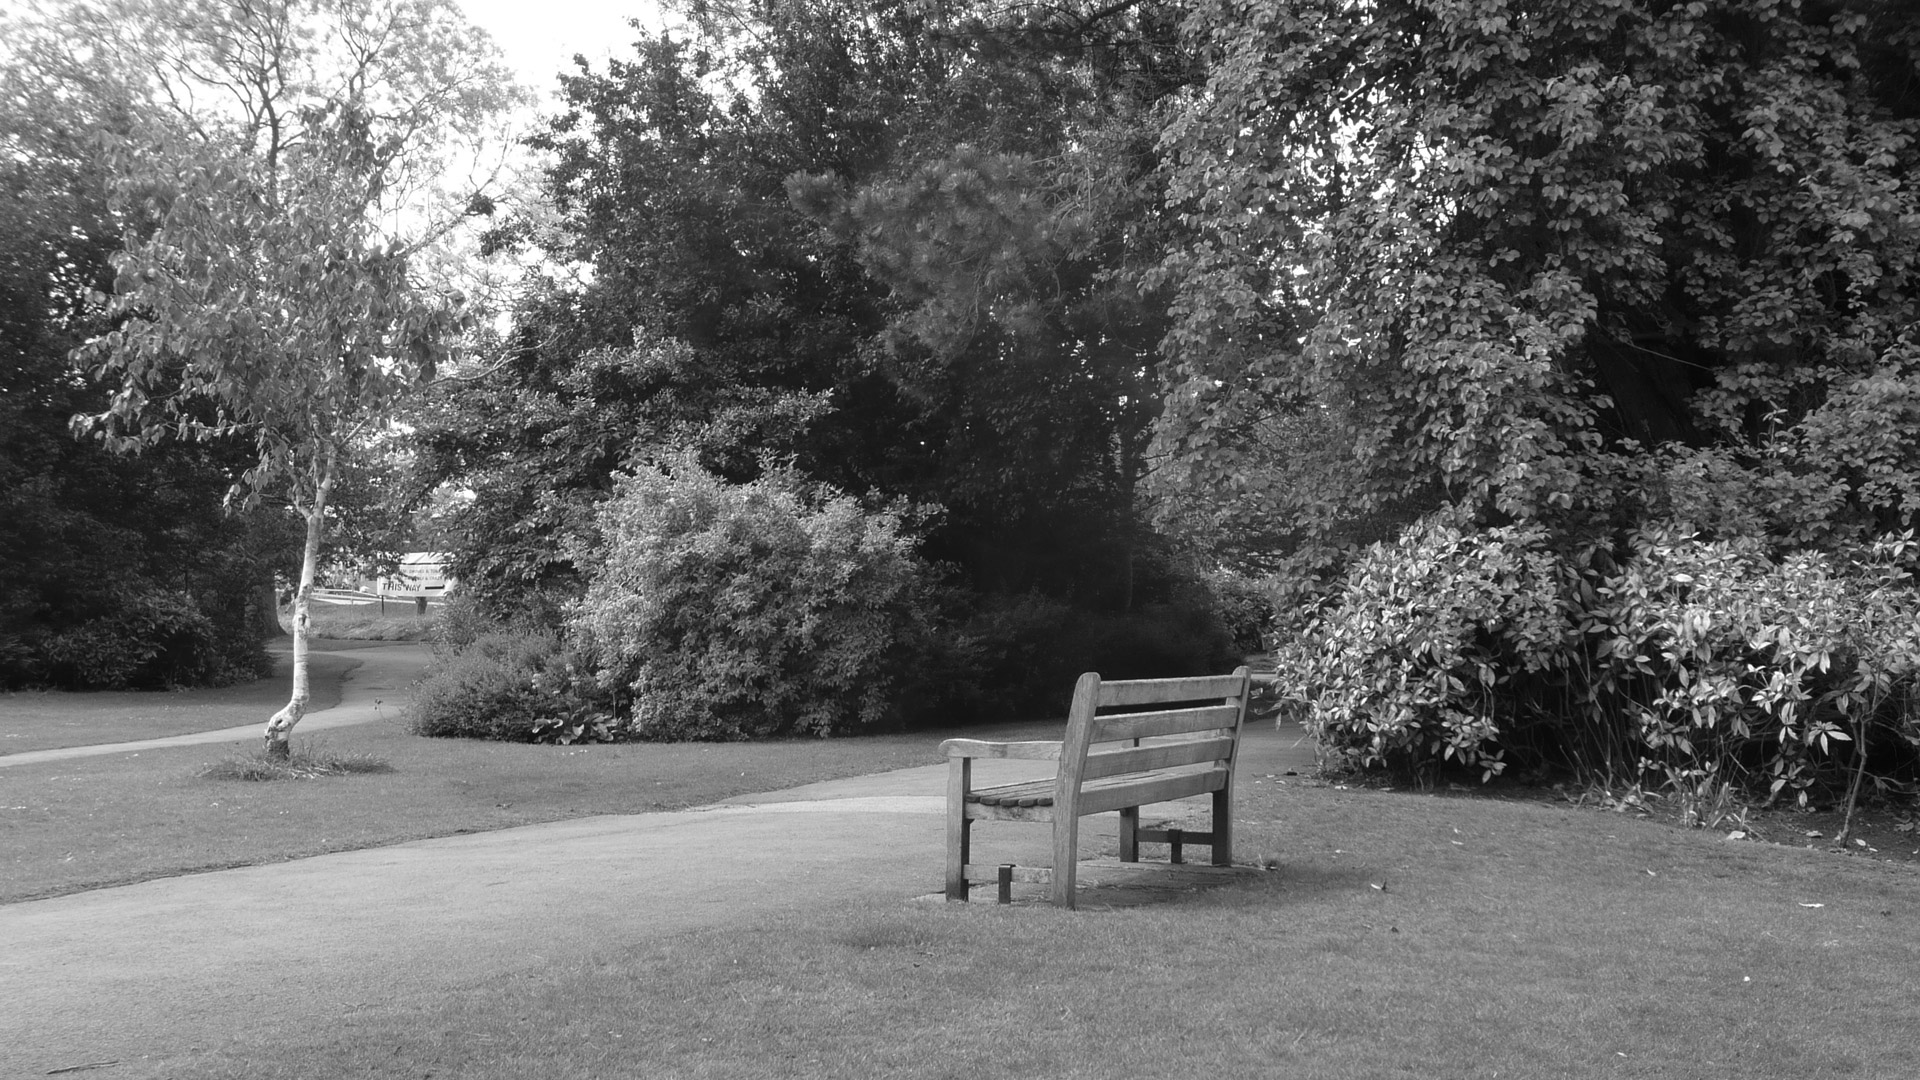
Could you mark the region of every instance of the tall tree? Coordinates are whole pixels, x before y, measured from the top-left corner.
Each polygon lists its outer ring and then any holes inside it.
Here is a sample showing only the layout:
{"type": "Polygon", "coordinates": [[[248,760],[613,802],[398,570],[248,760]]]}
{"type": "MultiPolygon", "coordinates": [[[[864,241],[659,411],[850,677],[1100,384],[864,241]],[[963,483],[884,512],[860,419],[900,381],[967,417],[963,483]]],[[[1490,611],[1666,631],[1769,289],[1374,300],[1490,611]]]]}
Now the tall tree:
{"type": "Polygon", "coordinates": [[[121,233],[108,208],[109,183],[96,135],[128,130],[131,96],[123,80],[105,63],[40,51],[49,44],[23,15],[0,18],[0,99],[8,106],[0,112],[0,685],[43,683],[77,687],[158,686],[231,681],[265,674],[264,626],[273,622],[272,573],[287,551],[276,514],[222,514],[222,497],[244,464],[226,447],[170,441],[135,457],[115,455],[71,437],[68,422],[76,412],[103,409],[109,393],[74,367],[70,350],[104,327],[88,293],[112,288],[111,256],[121,233]]]}
{"type": "MultiPolygon", "coordinates": [[[[860,494],[943,506],[926,544],[930,556],[962,565],[980,588],[1020,592],[1037,587],[1092,603],[1125,606],[1132,485],[1155,405],[1151,350],[1164,329],[1164,300],[1140,288],[1136,271],[1155,257],[1152,102],[1178,88],[1188,69],[1168,61],[1176,24],[1159,4],[1005,20],[910,5],[770,2],[696,5],[689,39],[642,36],[635,57],[565,79],[569,109],[539,143],[556,156],[548,187],[567,225],[560,251],[594,266],[590,285],[549,295],[523,322],[527,347],[496,389],[462,390],[450,419],[427,432],[428,455],[509,480],[561,445],[592,445],[594,453],[570,456],[529,517],[565,531],[624,459],[657,453],[659,424],[627,426],[644,402],[678,409],[685,422],[714,417],[742,442],[707,461],[737,479],[753,474],[756,453],[795,458],[807,474],[860,494]],[[543,403],[526,424],[483,431],[472,419],[520,400],[543,403]],[[745,423],[741,406],[774,407],[773,422],[745,423]],[[673,350],[629,349],[636,332],[673,350]],[[630,357],[616,369],[596,349],[630,357]]],[[[504,576],[554,546],[523,528],[524,547],[506,561],[484,499],[472,509],[483,559],[504,576]]]]}
{"type": "Polygon", "coordinates": [[[115,449],[134,450],[170,432],[194,438],[245,438],[254,451],[240,494],[283,493],[306,524],[294,617],[294,679],[289,704],[269,719],[264,736],[268,753],[285,757],[290,733],[307,711],[308,602],[327,526],[329,501],[347,457],[388,421],[401,394],[443,366],[465,320],[461,298],[421,273],[422,258],[459,226],[476,192],[440,190],[441,178],[512,100],[512,84],[488,41],[443,0],[206,0],[186,6],[130,0],[108,8],[77,8],[69,26],[97,34],[148,80],[149,103],[169,103],[113,148],[117,211],[129,225],[151,220],[151,231],[128,231],[107,309],[114,327],[88,345],[88,353],[119,386],[107,410],[76,421],[115,449]]]}
{"type": "Polygon", "coordinates": [[[1194,232],[1162,268],[1179,293],[1164,447],[1191,479],[1232,500],[1251,492],[1272,508],[1271,531],[1302,541],[1338,541],[1437,506],[1486,521],[1531,520],[1584,531],[1667,514],[1717,532],[1762,532],[1785,544],[1823,543],[1907,522],[1920,506],[1920,356],[1914,340],[1920,292],[1920,13],[1880,0],[1648,3],[1625,0],[1498,0],[1490,3],[1206,0],[1193,6],[1186,29],[1208,63],[1208,82],[1166,125],[1174,202],[1194,232]],[[1319,444],[1312,477],[1259,449],[1319,444]]]}

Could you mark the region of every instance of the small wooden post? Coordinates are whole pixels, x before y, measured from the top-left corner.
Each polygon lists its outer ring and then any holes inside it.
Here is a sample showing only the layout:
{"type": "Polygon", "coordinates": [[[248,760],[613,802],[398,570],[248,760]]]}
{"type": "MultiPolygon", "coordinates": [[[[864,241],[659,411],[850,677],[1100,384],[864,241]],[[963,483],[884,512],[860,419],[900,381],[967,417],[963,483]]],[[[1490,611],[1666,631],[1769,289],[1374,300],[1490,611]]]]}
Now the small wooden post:
{"type": "Polygon", "coordinates": [[[1011,903],[1011,897],[1014,866],[1013,864],[1001,864],[998,869],[998,903],[1005,905],[1011,903]]]}
{"type": "Polygon", "coordinates": [[[1167,833],[1170,849],[1170,863],[1175,864],[1183,864],[1183,830],[1176,828],[1168,828],[1167,833]]]}
{"type": "Polygon", "coordinates": [[[1120,810],[1119,859],[1124,862],[1139,862],[1139,807],[1127,807],[1120,810]]]}

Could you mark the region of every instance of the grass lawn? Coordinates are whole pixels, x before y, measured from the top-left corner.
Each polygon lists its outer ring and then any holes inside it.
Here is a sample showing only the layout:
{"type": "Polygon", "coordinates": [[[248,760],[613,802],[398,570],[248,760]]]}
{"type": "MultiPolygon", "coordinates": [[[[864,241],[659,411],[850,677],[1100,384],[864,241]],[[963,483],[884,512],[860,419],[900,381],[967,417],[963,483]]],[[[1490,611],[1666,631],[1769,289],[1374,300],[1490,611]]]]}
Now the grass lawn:
{"type": "MultiPolygon", "coordinates": [[[[0,755],[52,748],[139,740],[260,723],[286,704],[289,694],[290,657],[278,656],[274,678],[212,690],[175,691],[15,692],[0,694],[0,755]]],[[[358,662],[349,657],[315,655],[310,657],[314,694],[313,710],[330,708],[339,701],[339,679],[358,662]]]]}
{"type": "MultiPolygon", "coordinates": [[[[383,608],[379,603],[346,605],[318,602],[310,604],[310,623],[314,636],[342,640],[401,641],[424,640],[434,626],[441,604],[430,602],[425,616],[417,614],[412,599],[388,600],[383,608]]],[[[291,633],[291,608],[281,610],[280,620],[283,629],[291,633]]]]}
{"type": "Polygon", "coordinates": [[[1243,850],[1280,852],[1278,871],[1171,903],[1106,911],[898,901],[779,917],[746,931],[698,933],[421,998],[400,1007],[290,1024],[281,1035],[226,1046],[189,1062],[193,1076],[271,1079],[395,1074],[500,1078],[939,1078],[1021,1076],[1099,1080],[1201,1076],[1353,1078],[1548,1077],[1910,1077],[1920,1050],[1920,873],[1905,865],[1726,839],[1605,813],[1533,803],[1294,785],[1245,787],[1243,850]]]}
{"type": "MultiPolygon", "coordinates": [[[[1277,871],[1173,901],[1109,911],[892,901],[765,917],[742,929],[680,935],[414,997],[396,1006],[299,1017],[271,1036],[235,1040],[178,1063],[181,1076],[250,1078],[376,1076],[753,1078],[1164,1077],[1910,1077],[1920,1049],[1920,866],[1747,840],[1538,799],[1396,792],[1281,778],[1240,787],[1237,850],[1244,860],[1277,857],[1277,871]]],[[[206,777],[225,749],[196,746],[0,770],[0,900],[17,900],[158,876],[583,815],[676,807],[835,777],[932,762],[940,732],[828,742],[548,747],[421,739],[394,718],[295,740],[390,763],[392,771],[257,783],[206,777]]],[[[992,737],[1043,737],[1041,724],[993,731],[992,737]]]]}

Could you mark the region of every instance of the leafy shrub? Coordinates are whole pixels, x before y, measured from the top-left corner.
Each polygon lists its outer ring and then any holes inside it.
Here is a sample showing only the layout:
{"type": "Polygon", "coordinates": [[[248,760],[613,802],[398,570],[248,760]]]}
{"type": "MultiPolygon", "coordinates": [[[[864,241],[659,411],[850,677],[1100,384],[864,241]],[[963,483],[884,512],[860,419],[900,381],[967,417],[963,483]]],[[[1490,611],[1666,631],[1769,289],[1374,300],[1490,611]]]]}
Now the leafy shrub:
{"type": "Polygon", "coordinates": [[[796,482],[776,474],[742,485],[727,484],[685,456],[665,468],[643,468],[620,479],[615,493],[598,511],[599,542],[574,560],[589,571],[590,583],[568,626],[602,672],[602,684],[631,701],[634,730],[650,739],[728,739],[792,734],[831,735],[898,721],[901,693],[927,635],[929,616],[924,570],[893,514],[867,511],[844,495],[804,496],[796,482]]]}
{"type": "Polygon", "coordinates": [[[27,685],[34,681],[39,665],[39,659],[35,651],[20,634],[0,630],[0,687],[27,685]]]}
{"type": "Polygon", "coordinates": [[[622,733],[609,708],[603,706],[576,654],[552,631],[498,629],[481,633],[463,646],[439,649],[428,672],[412,689],[411,729],[419,735],[479,738],[524,742],[609,741],[622,733]]]}
{"type": "Polygon", "coordinates": [[[1064,713],[1064,688],[1094,663],[1091,641],[1076,625],[1076,612],[1067,604],[1035,593],[1018,596],[988,598],[973,614],[959,618],[939,635],[937,648],[926,662],[926,671],[934,677],[918,697],[929,701],[945,722],[1026,719],[1064,713]]]}
{"type": "Polygon", "coordinates": [[[1234,651],[1243,655],[1263,652],[1267,649],[1269,637],[1277,625],[1275,596],[1257,580],[1230,570],[1219,570],[1204,576],[1203,581],[1234,651]]]}
{"type": "Polygon", "coordinates": [[[506,624],[490,616],[471,591],[457,591],[447,596],[427,636],[430,648],[436,656],[448,655],[470,646],[482,636],[506,629],[506,624]]]}
{"type": "Polygon", "coordinates": [[[1507,528],[1476,535],[1441,524],[1420,524],[1393,542],[1373,545],[1354,561],[1328,608],[1279,655],[1279,696],[1307,705],[1307,725],[1326,749],[1356,766],[1389,766],[1422,772],[1450,762],[1479,769],[1484,778],[1504,771],[1512,726],[1499,723],[1515,699],[1502,691],[1517,672],[1539,672],[1553,663],[1566,638],[1566,622],[1560,610],[1555,559],[1539,550],[1540,534],[1507,528]]]}
{"type": "Polygon", "coordinates": [[[146,689],[221,685],[263,676],[272,670],[266,652],[251,636],[222,629],[185,593],[158,590],[128,593],[112,610],[65,629],[50,633],[38,640],[34,668],[48,684],[72,689],[146,689]]]}
{"type": "Polygon", "coordinates": [[[1855,550],[1774,556],[1756,539],[1704,541],[1676,528],[1636,534],[1622,551],[1555,552],[1542,532],[1508,528],[1475,533],[1425,522],[1357,557],[1305,630],[1286,642],[1278,663],[1282,693],[1301,707],[1324,748],[1358,766],[1384,766],[1424,774],[1452,762],[1491,777],[1512,763],[1569,765],[1599,781],[1663,785],[1702,805],[1724,802],[1730,788],[1773,798],[1790,791],[1802,800],[1823,779],[1848,783],[1849,802],[1863,779],[1870,739],[1920,747],[1920,721],[1911,706],[1920,685],[1920,605],[1907,570],[1917,546],[1909,535],[1855,550]]]}
{"type": "Polygon", "coordinates": [[[1696,793],[1727,783],[1765,790],[1770,799],[1791,790],[1799,801],[1842,752],[1864,768],[1864,747],[1876,724],[1886,723],[1902,740],[1915,741],[1917,717],[1897,709],[1920,677],[1920,606],[1902,565],[1916,548],[1910,535],[1849,552],[1800,552],[1776,559],[1755,539],[1703,542],[1680,532],[1655,530],[1634,537],[1629,558],[1582,595],[1579,629],[1590,647],[1592,700],[1624,715],[1644,756],[1643,769],[1657,770],[1672,787],[1696,793]]]}

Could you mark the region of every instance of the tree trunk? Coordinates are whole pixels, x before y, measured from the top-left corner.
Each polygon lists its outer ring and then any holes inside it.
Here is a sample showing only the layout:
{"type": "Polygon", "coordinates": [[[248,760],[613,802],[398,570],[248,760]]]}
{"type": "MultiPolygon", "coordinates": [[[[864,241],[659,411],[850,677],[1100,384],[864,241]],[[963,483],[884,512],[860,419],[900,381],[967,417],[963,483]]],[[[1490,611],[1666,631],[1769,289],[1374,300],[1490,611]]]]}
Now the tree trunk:
{"type": "Polygon", "coordinates": [[[310,698],[308,647],[310,632],[310,601],[325,524],[325,510],[336,467],[336,455],[329,447],[325,452],[313,499],[304,510],[306,531],[299,582],[294,596],[292,626],[292,689],[289,703],[270,718],[263,733],[265,755],[271,758],[285,759],[290,757],[290,734],[306,713],[310,698]]]}

